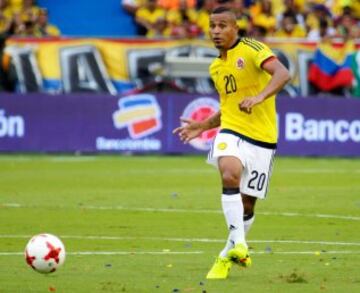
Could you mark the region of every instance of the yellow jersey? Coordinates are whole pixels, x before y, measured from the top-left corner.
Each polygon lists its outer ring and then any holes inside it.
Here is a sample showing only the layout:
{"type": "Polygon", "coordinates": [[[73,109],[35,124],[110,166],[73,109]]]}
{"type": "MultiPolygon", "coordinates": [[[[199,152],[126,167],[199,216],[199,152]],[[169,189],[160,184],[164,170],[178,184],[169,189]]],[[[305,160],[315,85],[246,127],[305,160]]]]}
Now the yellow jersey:
{"type": "MultiPolygon", "coordinates": [[[[145,7],[142,7],[137,10],[135,15],[136,17],[146,21],[153,25],[159,22],[160,21],[165,21],[166,15],[166,13],[164,9],[160,8],[156,8],[156,9],[152,11],[145,7]]],[[[152,38],[157,36],[157,31],[153,29],[149,29],[146,35],[148,38],[152,38]]]]}
{"type": "MultiPolygon", "coordinates": [[[[179,10],[172,9],[167,12],[166,21],[167,19],[168,23],[176,25],[181,25],[184,21],[183,16],[179,10]]],[[[196,23],[198,15],[195,9],[186,9],[186,16],[187,16],[189,21],[193,23],[196,23]]]]}
{"type": "Polygon", "coordinates": [[[295,25],[293,31],[289,32],[287,32],[283,29],[281,29],[277,31],[274,33],[274,37],[285,38],[305,38],[306,36],[306,31],[299,25],[295,25]]]}
{"type": "Polygon", "coordinates": [[[60,31],[55,25],[47,24],[46,26],[42,27],[38,25],[35,26],[35,29],[34,36],[39,37],[53,36],[52,37],[60,36],[60,31]]]}
{"type": "Polygon", "coordinates": [[[276,148],[277,132],[275,95],[267,98],[261,103],[254,106],[250,114],[240,111],[239,104],[244,98],[258,95],[264,89],[271,79],[271,75],[262,69],[262,64],[269,59],[275,57],[274,53],[264,44],[251,38],[240,38],[232,48],[227,51],[227,58],[224,60],[218,57],[212,63],[209,69],[211,77],[220,96],[221,126],[220,124],[221,132],[228,132],[233,133],[254,144],[269,148],[276,148]]]}

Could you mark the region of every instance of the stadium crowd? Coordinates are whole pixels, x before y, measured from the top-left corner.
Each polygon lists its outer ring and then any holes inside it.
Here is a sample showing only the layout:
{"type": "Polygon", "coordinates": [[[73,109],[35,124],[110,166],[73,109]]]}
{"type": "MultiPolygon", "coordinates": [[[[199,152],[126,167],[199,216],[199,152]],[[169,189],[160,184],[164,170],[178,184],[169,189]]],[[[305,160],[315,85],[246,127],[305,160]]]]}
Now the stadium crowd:
{"type": "Polygon", "coordinates": [[[56,26],[49,23],[48,18],[48,10],[37,6],[35,0],[0,0],[0,35],[5,36],[10,36],[14,35],[16,36],[33,37],[60,36],[60,30],[56,26]]]}
{"type": "Polygon", "coordinates": [[[124,9],[133,15],[139,34],[149,38],[160,37],[191,38],[208,37],[209,12],[219,5],[230,7],[236,12],[238,25],[240,29],[240,34],[257,38],[266,37],[291,38],[306,38],[312,41],[317,41],[325,37],[347,38],[360,38],[360,0],[312,0],[308,1],[302,0],[257,0],[253,1],[239,0],[123,0],[122,5],[124,9]]]}

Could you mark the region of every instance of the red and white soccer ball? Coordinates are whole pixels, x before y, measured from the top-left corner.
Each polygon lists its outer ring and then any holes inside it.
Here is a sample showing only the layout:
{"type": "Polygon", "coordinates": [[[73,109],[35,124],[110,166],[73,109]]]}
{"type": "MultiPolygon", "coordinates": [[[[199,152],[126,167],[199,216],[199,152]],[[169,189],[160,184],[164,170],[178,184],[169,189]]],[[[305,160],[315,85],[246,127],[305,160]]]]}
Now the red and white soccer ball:
{"type": "Polygon", "coordinates": [[[57,270],[64,263],[65,259],[65,248],[63,244],[59,238],[51,234],[39,234],[32,237],[27,244],[25,250],[25,258],[28,265],[38,272],[43,273],[51,273],[57,270]]]}

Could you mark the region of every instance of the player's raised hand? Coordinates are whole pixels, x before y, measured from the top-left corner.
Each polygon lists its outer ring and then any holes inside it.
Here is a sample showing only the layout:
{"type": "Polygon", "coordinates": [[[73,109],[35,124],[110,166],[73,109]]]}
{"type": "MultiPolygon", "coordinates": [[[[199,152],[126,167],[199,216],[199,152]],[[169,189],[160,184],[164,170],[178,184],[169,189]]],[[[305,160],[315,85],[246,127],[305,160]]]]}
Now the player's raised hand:
{"type": "Polygon", "coordinates": [[[251,114],[252,108],[257,104],[262,102],[263,100],[263,98],[259,96],[255,96],[253,97],[248,97],[243,100],[239,105],[240,112],[241,111],[242,111],[248,114],[251,114]]]}
{"type": "Polygon", "coordinates": [[[204,130],[201,122],[199,122],[189,119],[183,118],[179,118],[182,123],[182,125],[181,126],[176,128],[173,130],[173,134],[178,134],[181,141],[185,143],[187,143],[201,134],[204,130]]]}

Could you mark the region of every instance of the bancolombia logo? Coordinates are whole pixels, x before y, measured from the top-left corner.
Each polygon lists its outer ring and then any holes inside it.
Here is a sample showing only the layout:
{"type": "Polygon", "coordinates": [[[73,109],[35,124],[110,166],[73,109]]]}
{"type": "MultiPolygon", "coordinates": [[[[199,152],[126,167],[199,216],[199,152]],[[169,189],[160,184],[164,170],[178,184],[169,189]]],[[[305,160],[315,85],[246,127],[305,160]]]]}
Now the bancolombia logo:
{"type": "MultiPolygon", "coordinates": [[[[183,112],[182,117],[193,120],[197,121],[201,121],[211,116],[216,113],[219,109],[219,105],[218,101],[214,100],[213,98],[205,97],[201,97],[196,99],[187,105],[183,112]]],[[[189,144],[193,146],[195,149],[202,150],[206,151],[210,149],[211,144],[217,132],[217,129],[213,129],[202,133],[200,136],[190,141],[189,144]]]]}
{"type": "Polygon", "coordinates": [[[356,143],[360,142],[360,120],[354,120],[350,121],[343,119],[338,120],[328,119],[306,119],[302,113],[290,112],[285,114],[285,139],[288,141],[300,141],[302,140],[310,142],[346,142],[351,141],[356,143]]]}
{"type": "Polygon", "coordinates": [[[149,136],[161,130],[162,126],[161,116],[162,114],[161,109],[154,95],[146,94],[140,94],[138,95],[132,95],[120,99],[118,103],[119,109],[114,112],[112,116],[113,120],[113,124],[115,128],[120,130],[126,128],[130,137],[125,139],[98,137],[97,136],[96,143],[97,150],[114,151],[158,151],[162,148],[161,139],[151,138],[149,136]]]}
{"type": "Polygon", "coordinates": [[[0,109],[0,138],[8,137],[12,138],[15,137],[24,137],[25,133],[25,122],[22,116],[5,116],[5,111],[4,109],[0,109]]]}
{"type": "Polygon", "coordinates": [[[161,117],[161,111],[160,107],[157,102],[156,98],[152,95],[148,94],[142,94],[125,97],[119,100],[118,104],[120,109],[113,114],[113,118],[114,126],[119,129],[127,127],[129,133],[131,138],[134,139],[142,138],[158,131],[162,128],[161,117]]]}

